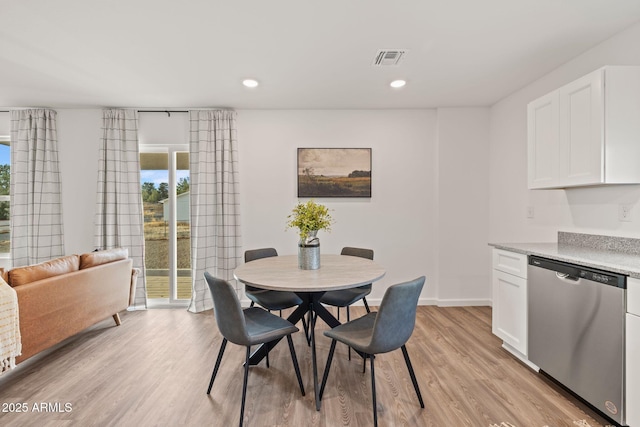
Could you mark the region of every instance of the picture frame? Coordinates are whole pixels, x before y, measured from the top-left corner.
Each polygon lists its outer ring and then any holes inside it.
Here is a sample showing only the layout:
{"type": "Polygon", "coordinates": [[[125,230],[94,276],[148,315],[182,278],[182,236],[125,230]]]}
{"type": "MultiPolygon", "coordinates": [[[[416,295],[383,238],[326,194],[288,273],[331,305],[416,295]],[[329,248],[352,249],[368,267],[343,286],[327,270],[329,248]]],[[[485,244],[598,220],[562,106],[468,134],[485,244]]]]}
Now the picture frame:
{"type": "Polygon", "coordinates": [[[297,148],[297,169],[298,197],[317,197],[330,198],[337,197],[360,198],[371,198],[372,190],[371,180],[372,174],[372,148],[297,148]]]}

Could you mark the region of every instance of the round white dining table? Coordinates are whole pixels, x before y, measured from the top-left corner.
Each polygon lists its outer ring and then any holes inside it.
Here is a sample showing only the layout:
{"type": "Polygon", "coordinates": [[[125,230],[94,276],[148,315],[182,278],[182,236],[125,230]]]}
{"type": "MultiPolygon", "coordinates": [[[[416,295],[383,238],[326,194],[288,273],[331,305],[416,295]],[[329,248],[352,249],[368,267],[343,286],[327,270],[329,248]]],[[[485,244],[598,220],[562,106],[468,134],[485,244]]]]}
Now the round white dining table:
{"type": "MultiPolygon", "coordinates": [[[[315,327],[316,317],[320,317],[328,326],[333,328],[341,323],[318,301],[326,291],[341,290],[352,288],[372,283],[382,278],[385,274],[385,270],[379,265],[373,261],[365,258],[343,255],[321,254],[320,268],[315,270],[303,270],[298,267],[298,259],[296,255],[277,256],[258,259],[241,265],[234,270],[234,276],[238,281],[248,285],[268,290],[295,292],[303,301],[286,319],[295,324],[308,314],[309,336],[312,353],[312,361],[316,409],[320,410],[315,339],[315,327]]],[[[274,341],[260,346],[250,357],[250,364],[254,365],[260,362],[266,355],[268,350],[275,346],[278,341],[274,341]]]]}
{"type": "Polygon", "coordinates": [[[327,254],[321,256],[320,268],[315,270],[306,270],[298,268],[298,258],[294,255],[279,256],[260,259],[243,264],[235,269],[234,276],[240,282],[264,289],[284,291],[303,292],[318,292],[348,289],[377,281],[385,275],[385,270],[373,261],[365,258],[352,256],[327,254]]]}

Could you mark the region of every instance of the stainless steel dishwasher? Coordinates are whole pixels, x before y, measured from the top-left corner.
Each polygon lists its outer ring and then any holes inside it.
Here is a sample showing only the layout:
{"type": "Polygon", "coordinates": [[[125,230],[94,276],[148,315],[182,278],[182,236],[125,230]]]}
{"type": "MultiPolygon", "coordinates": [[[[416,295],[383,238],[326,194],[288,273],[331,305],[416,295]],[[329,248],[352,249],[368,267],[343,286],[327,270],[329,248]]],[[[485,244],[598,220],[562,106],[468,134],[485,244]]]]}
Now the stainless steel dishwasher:
{"type": "Polygon", "coordinates": [[[624,426],[625,420],[624,395],[624,341],[626,276],[534,256],[530,256],[528,268],[528,357],[535,365],[616,422],[624,426]]]}

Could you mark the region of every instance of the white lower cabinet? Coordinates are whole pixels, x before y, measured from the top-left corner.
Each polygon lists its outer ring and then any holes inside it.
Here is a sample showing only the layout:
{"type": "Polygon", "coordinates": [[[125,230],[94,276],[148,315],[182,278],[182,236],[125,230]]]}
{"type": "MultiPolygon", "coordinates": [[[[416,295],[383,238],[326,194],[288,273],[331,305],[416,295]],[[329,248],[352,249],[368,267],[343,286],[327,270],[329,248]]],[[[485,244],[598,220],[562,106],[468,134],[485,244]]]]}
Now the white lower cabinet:
{"type": "Polygon", "coordinates": [[[627,293],[626,335],[626,424],[631,427],[640,427],[640,281],[637,279],[629,279],[627,293]]]}
{"type": "Polygon", "coordinates": [[[626,417],[627,425],[634,427],[640,427],[640,326],[640,316],[636,316],[628,313],[626,316],[626,380],[626,417]]]}
{"type": "Polygon", "coordinates": [[[526,359],[527,353],[527,255],[506,251],[499,249],[493,249],[493,264],[492,279],[493,293],[492,332],[501,339],[507,345],[518,352],[520,357],[526,359]]]}

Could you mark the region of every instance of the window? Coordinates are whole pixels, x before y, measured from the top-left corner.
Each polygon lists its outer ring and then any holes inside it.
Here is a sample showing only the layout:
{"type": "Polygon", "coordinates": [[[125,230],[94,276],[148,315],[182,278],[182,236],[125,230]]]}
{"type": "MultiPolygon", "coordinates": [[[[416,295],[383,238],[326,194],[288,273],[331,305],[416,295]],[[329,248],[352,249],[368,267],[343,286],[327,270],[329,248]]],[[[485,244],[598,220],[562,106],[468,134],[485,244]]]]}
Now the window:
{"type": "Polygon", "coordinates": [[[0,136],[0,258],[8,258],[10,251],[10,138],[7,136],[0,136]]]}

